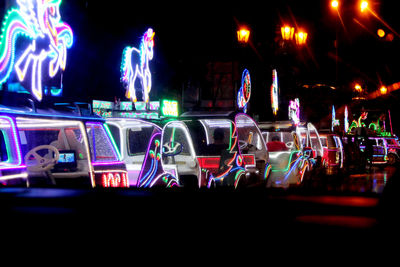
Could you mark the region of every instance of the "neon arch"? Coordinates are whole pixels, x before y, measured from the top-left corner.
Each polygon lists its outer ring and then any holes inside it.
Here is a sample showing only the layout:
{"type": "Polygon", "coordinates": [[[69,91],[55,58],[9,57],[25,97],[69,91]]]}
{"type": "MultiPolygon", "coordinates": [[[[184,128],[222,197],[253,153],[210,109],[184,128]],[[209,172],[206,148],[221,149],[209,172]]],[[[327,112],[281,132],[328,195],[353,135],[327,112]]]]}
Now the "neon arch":
{"type": "Polygon", "coordinates": [[[51,79],[61,70],[64,71],[66,67],[67,49],[72,47],[73,41],[73,32],[69,25],[62,21],[59,8],[63,0],[17,0],[18,7],[11,8],[7,13],[3,21],[3,25],[0,38],[0,84],[6,82],[14,69],[20,82],[25,81],[27,76],[31,76],[31,93],[38,101],[42,101],[43,95],[42,84],[43,62],[48,59],[50,60],[48,64],[48,74],[51,79]],[[21,37],[32,40],[16,61],[16,41],[21,37]],[[39,40],[42,44],[40,47],[36,44],[39,40]]]}

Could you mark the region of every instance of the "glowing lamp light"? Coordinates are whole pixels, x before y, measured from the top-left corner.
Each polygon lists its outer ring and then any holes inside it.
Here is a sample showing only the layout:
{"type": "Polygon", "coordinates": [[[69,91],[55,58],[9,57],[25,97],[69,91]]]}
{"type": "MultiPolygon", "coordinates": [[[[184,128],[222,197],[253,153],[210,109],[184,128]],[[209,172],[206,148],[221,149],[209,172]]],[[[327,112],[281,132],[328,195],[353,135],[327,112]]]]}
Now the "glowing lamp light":
{"type": "Polygon", "coordinates": [[[287,26],[284,26],[282,27],[281,28],[282,39],[284,40],[291,40],[293,39],[294,31],[294,27],[287,26]]]}
{"type": "Polygon", "coordinates": [[[385,31],[382,29],[378,29],[377,31],[377,35],[382,38],[385,36],[385,31]]]}
{"type": "Polygon", "coordinates": [[[361,1],[360,8],[361,12],[364,12],[368,7],[368,2],[366,1],[361,1]]]}
{"type": "Polygon", "coordinates": [[[237,31],[237,38],[240,43],[247,43],[249,39],[250,33],[250,32],[247,28],[243,28],[243,27],[237,31]]]}
{"type": "Polygon", "coordinates": [[[388,89],[386,88],[388,87],[382,86],[380,88],[380,93],[383,95],[387,94],[388,89]]]}
{"type": "Polygon", "coordinates": [[[333,1],[331,1],[331,7],[337,9],[339,5],[339,2],[335,0],[333,1]]]}
{"type": "Polygon", "coordinates": [[[355,91],[360,92],[364,91],[363,90],[360,84],[357,83],[357,85],[356,83],[354,87],[355,91]]]}
{"type": "Polygon", "coordinates": [[[299,45],[304,45],[306,43],[308,34],[306,32],[300,31],[295,34],[295,35],[296,44],[299,45]]]}

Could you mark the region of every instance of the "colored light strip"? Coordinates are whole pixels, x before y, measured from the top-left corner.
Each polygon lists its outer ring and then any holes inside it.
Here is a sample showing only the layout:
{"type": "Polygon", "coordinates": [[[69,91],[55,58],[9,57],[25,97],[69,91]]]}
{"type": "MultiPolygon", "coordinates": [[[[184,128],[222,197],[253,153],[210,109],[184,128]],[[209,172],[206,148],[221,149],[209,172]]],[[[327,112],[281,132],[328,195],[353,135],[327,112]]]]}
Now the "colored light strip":
{"type": "Polygon", "coordinates": [[[272,72],[272,76],[271,95],[271,105],[273,113],[273,115],[277,115],[277,114],[279,107],[279,103],[278,99],[279,93],[278,81],[278,77],[276,69],[273,69],[272,72]]]}
{"type": "Polygon", "coordinates": [[[13,145],[15,154],[17,158],[16,160],[16,164],[17,166],[22,164],[22,154],[20,149],[19,136],[17,132],[16,125],[13,118],[6,116],[0,116],[0,119],[3,119],[8,121],[11,126],[11,130],[12,132],[13,138],[12,138],[14,142],[13,145]]]}
{"type": "Polygon", "coordinates": [[[0,181],[4,181],[9,180],[21,178],[24,179],[28,178],[28,173],[24,172],[23,173],[10,175],[4,175],[0,176],[0,181]]]}

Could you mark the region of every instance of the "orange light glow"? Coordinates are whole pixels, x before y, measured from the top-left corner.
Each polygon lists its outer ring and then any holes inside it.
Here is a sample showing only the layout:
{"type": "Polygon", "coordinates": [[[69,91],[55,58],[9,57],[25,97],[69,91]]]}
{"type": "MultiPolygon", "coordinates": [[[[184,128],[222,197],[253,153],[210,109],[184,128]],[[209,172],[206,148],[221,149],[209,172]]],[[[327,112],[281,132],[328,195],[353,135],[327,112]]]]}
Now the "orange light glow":
{"type": "Polygon", "coordinates": [[[381,38],[385,36],[385,31],[382,29],[378,29],[377,33],[380,38],[381,36],[381,38]]]}
{"type": "Polygon", "coordinates": [[[249,39],[250,32],[249,30],[245,28],[241,28],[241,29],[237,31],[237,37],[239,42],[243,43],[247,43],[249,39]]]}
{"type": "Polygon", "coordinates": [[[331,6],[336,9],[338,8],[339,2],[335,0],[333,1],[331,1],[331,6]]]}
{"type": "Polygon", "coordinates": [[[383,95],[387,93],[387,88],[385,86],[381,86],[380,89],[381,94],[383,95]]]}
{"type": "Polygon", "coordinates": [[[360,7],[361,11],[362,12],[366,11],[364,10],[368,8],[368,2],[366,1],[361,1],[360,7]]]}
{"type": "Polygon", "coordinates": [[[285,27],[281,27],[281,32],[283,40],[291,40],[293,39],[294,29],[293,27],[287,26],[283,26],[285,27]]]}
{"type": "Polygon", "coordinates": [[[299,45],[304,45],[306,43],[308,34],[305,32],[299,31],[301,32],[299,32],[295,34],[296,44],[299,45]]]}
{"type": "Polygon", "coordinates": [[[356,83],[358,84],[355,84],[354,89],[358,92],[362,92],[363,90],[360,84],[356,83]]]}

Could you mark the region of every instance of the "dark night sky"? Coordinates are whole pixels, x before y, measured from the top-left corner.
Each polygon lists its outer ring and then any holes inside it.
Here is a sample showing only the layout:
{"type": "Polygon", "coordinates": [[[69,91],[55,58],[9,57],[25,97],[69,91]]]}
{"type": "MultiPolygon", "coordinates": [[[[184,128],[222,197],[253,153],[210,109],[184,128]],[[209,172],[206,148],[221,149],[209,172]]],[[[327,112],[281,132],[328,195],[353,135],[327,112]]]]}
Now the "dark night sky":
{"type": "MultiPolygon", "coordinates": [[[[233,59],[253,70],[252,79],[256,80],[253,93],[263,97],[268,93],[263,88],[270,86],[272,68],[277,66],[280,71],[281,90],[295,91],[297,85],[304,82],[331,84],[349,88],[350,82],[359,79],[371,90],[378,86],[380,80],[384,83],[389,84],[400,81],[398,62],[400,57],[398,36],[391,42],[380,41],[376,36],[376,31],[380,26],[389,32],[385,26],[371,15],[362,17],[356,8],[356,0],[344,1],[341,12],[345,27],[341,26],[336,14],[329,8],[329,1],[297,1],[293,0],[264,2],[251,0],[238,3],[227,1],[176,2],[172,1],[157,2],[143,1],[133,1],[63,0],[61,10],[62,19],[70,25],[74,32],[74,46],[68,51],[67,68],[64,74],[64,94],[87,100],[95,98],[111,99],[115,96],[123,98],[124,92],[120,80],[120,66],[123,48],[128,45],[138,46],[141,36],[148,27],[155,29],[155,58],[150,62],[153,79],[153,86],[151,94],[157,98],[165,94],[179,94],[184,83],[203,79],[205,74],[205,64],[210,61],[229,61],[233,59]],[[277,39],[280,25],[285,22],[305,27],[309,33],[307,49],[303,49],[300,54],[296,52],[283,53],[277,49],[277,39]],[[251,47],[238,47],[235,37],[238,23],[247,25],[251,30],[251,47]],[[336,50],[333,43],[338,37],[338,72],[336,76],[336,50]]],[[[400,24],[393,1],[382,1],[369,3],[392,28],[400,31],[400,24]]],[[[0,5],[0,15],[5,7],[0,5]]]]}

